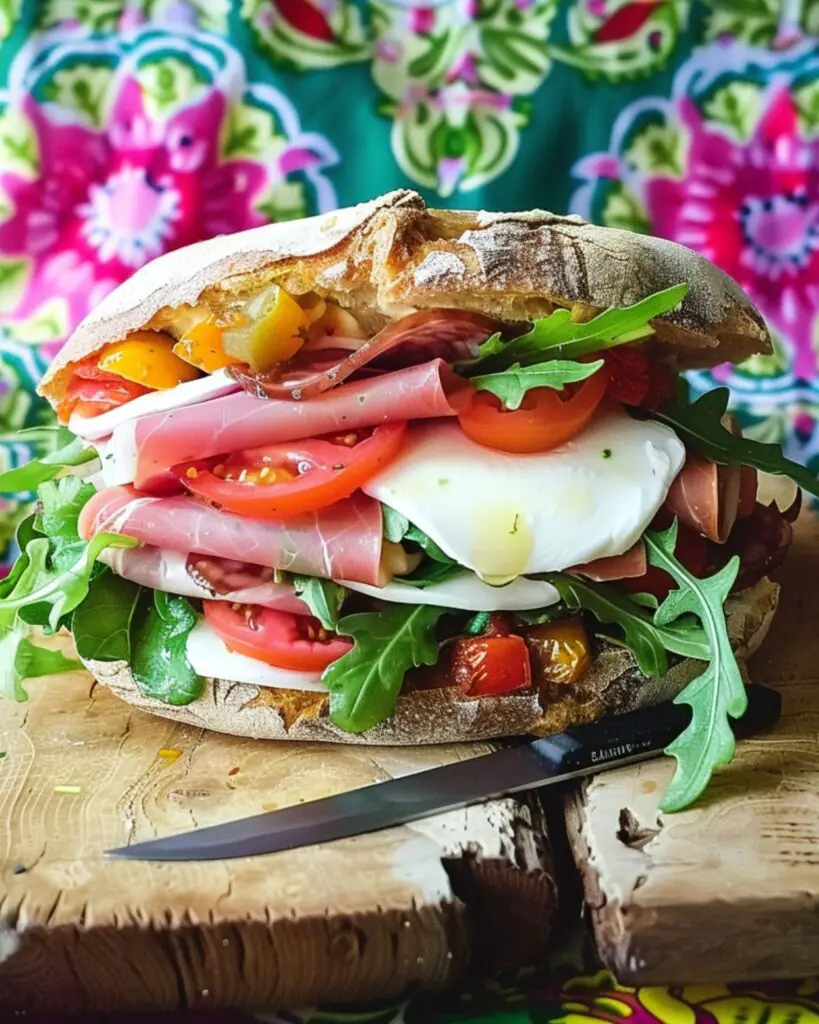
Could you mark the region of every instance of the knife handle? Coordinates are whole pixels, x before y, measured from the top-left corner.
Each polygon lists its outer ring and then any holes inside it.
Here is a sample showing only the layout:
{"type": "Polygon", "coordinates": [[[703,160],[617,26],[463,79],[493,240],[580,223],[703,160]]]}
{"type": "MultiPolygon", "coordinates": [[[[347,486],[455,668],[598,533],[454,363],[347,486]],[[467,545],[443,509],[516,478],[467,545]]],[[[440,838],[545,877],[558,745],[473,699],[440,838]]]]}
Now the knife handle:
{"type": "MultiPolygon", "coordinates": [[[[594,723],[571,728],[562,734],[537,741],[539,752],[560,764],[561,770],[568,772],[583,772],[594,766],[616,761],[628,762],[652,756],[663,750],[684,731],[691,719],[691,708],[685,703],[666,702],[658,705],[610,717],[594,723]]],[[[742,717],[730,723],[735,734],[740,738],[777,722],[781,712],[781,696],[776,690],[757,684],[749,684],[746,688],[748,706],[742,717]]]]}

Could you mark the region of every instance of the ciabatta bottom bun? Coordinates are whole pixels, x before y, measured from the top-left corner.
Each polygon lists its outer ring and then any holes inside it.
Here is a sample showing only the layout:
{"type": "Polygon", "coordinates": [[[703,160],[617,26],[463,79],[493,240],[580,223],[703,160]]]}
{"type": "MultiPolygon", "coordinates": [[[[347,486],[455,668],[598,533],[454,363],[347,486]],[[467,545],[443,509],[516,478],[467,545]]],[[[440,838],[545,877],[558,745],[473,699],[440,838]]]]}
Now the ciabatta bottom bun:
{"type": "MultiPolygon", "coordinates": [[[[249,738],[375,745],[411,745],[484,740],[514,735],[558,733],[571,726],[673,699],[702,668],[701,663],[679,659],[662,679],[648,679],[638,670],[632,653],[601,637],[595,637],[595,659],[579,681],[541,696],[533,689],[498,697],[467,698],[455,687],[411,690],[400,697],[392,718],[358,735],[341,730],[329,720],[329,698],[321,693],[267,688],[218,678],[206,678],[203,695],[188,705],[172,706],[142,695],[126,662],[85,661],[97,681],[137,708],[173,721],[249,738]]],[[[779,586],[765,577],[753,587],[731,596],[725,605],[729,635],[741,668],[766,637],[778,604],[779,586]]]]}

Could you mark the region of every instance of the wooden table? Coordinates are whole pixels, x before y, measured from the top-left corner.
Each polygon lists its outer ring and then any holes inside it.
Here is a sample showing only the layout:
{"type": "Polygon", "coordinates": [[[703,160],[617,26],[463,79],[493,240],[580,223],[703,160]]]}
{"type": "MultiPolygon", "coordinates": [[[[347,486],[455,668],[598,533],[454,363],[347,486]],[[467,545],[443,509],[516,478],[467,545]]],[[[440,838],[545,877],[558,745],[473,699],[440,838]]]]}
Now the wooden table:
{"type": "MultiPolygon", "coordinates": [[[[437,988],[462,978],[468,967],[535,962],[544,956],[555,912],[555,873],[543,814],[536,802],[501,801],[373,835],[271,857],[196,864],[156,864],[106,860],[102,851],[114,845],[252,814],[480,753],[486,746],[387,749],[263,743],[229,738],[146,716],[77,674],[33,682],[28,705],[0,704],[0,809],[4,826],[0,851],[0,1008],[66,1009],[294,1005],[397,995],[414,988],[437,988]]],[[[568,829],[602,957],[623,981],[705,983],[813,973],[819,966],[819,519],[803,515],[789,564],[781,574],[782,606],[768,640],[751,664],[753,679],[782,688],[785,715],[775,732],[742,743],[735,764],[720,772],[705,799],[686,813],[659,819],[656,802],[671,772],[663,760],[603,774],[572,793],[567,806],[568,829]]],[[[574,893],[571,866],[566,867],[560,891],[574,893]]]]}
{"type": "Polygon", "coordinates": [[[436,988],[459,979],[475,958],[491,966],[543,957],[555,904],[555,887],[545,830],[537,803],[502,801],[372,835],[274,856],[195,864],[157,864],[104,858],[103,850],[126,842],[241,817],[400,775],[489,749],[477,746],[406,749],[253,742],[210,733],[145,715],[80,673],[31,682],[28,704],[0,703],[0,821],[5,822],[0,843],[0,1008],[71,1009],[292,1005],[397,995],[414,988],[436,988]]]}

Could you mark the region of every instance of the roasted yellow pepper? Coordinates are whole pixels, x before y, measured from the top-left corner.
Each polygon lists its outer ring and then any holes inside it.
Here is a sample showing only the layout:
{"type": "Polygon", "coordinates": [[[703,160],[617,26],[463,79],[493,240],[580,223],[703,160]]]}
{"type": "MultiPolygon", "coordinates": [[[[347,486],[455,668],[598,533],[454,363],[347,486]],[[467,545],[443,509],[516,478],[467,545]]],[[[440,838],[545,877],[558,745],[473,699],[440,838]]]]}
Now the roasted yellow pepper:
{"type": "Polygon", "coordinates": [[[222,343],[222,330],[212,319],[206,318],[194,324],[186,330],[180,339],[173,347],[174,354],[188,363],[210,374],[239,361],[225,353],[222,343]]]}
{"type": "Polygon", "coordinates": [[[308,316],[298,303],[279,286],[273,285],[249,302],[243,311],[236,316],[233,322],[223,328],[222,341],[225,353],[239,361],[248,363],[253,371],[263,371],[278,363],[288,360],[299,350],[306,340],[309,323],[308,316]]]}
{"type": "Polygon", "coordinates": [[[116,374],[125,379],[152,389],[162,390],[171,388],[180,383],[199,378],[200,372],[173,353],[174,343],[172,338],[160,332],[144,330],[131,333],[125,340],[106,347],[97,365],[100,369],[116,374]]]}
{"type": "Polygon", "coordinates": [[[531,659],[533,675],[536,684],[550,683],[568,685],[577,681],[585,672],[591,661],[591,647],[588,634],[582,621],[576,618],[556,620],[527,629],[525,636],[531,659]]]}

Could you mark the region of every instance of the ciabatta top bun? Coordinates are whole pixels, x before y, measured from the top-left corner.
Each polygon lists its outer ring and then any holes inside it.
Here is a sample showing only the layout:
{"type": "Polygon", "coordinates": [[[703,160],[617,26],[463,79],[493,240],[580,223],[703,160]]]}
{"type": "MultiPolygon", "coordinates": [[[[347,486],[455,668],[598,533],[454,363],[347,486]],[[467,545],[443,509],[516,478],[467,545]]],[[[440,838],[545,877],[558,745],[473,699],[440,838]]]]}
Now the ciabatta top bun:
{"type": "Polygon", "coordinates": [[[759,312],[733,280],[698,253],[664,239],[592,225],[575,216],[560,216],[544,211],[493,213],[428,209],[418,194],[404,189],[360,205],[304,220],[272,224],[202,242],[157,257],[106,297],[78,327],[42,378],[39,392],[54,403],[61,399],[73,364],[140,329],[164,330],[179,306],[203,304],[218,315],[274,281],[294,295],[317,292],[347,308],[371,332],[411,310],[458,306],[509,322],[530,321],[563,307],[585,316],[612,307],[627,306],[682,281],[691,286],[680,307],[655,321],[654,343],[683,368],[708,366],[772,352],[770,335],[759,312]]]}

